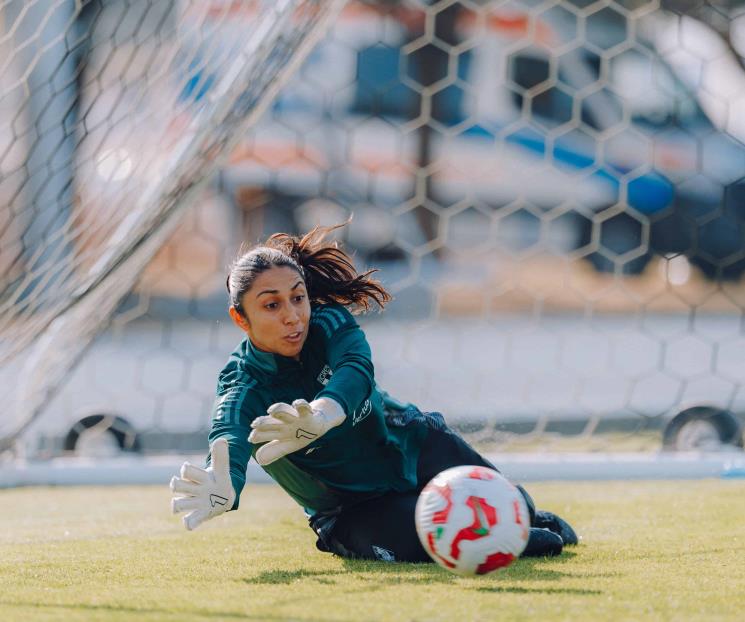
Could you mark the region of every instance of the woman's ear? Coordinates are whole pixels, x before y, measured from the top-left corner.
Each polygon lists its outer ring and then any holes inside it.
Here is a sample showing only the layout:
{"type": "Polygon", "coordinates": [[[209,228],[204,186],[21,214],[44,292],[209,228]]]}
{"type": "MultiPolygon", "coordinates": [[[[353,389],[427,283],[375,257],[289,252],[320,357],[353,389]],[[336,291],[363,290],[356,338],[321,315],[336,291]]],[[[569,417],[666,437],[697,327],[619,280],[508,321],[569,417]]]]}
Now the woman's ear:
{"type": "Polygon", "coordinates": [[[247,318],[242,315],[236,308],[231,306],[229,309],[229,314],[232,320],[236,326],[240,328],[243,332],[247,332],[250,328],[250,324],[247,318]]]}

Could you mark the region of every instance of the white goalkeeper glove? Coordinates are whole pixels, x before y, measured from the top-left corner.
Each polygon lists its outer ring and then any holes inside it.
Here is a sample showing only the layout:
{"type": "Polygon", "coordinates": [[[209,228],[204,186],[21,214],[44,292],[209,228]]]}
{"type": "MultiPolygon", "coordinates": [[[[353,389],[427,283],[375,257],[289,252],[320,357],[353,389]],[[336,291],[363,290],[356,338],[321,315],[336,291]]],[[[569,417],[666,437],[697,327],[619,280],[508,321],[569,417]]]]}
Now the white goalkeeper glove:
{"type": "Polygon", "coordinates": [[[256,459],[260,465],[268,465],[280,458],[305,447],[334,427],[338,426],[347,418],[341,406],[335,400],[328,398],[319,398],[309,403],[302,399],[295,400],[291,405],[282,402],[271,405],[267,410],[268,416],[257,417],[251,424],[253,430],[247,439],[253,443],[265,443],[256,451],[256,459]]]}
{"type": "Polygon", "coordinates": [[[197,467],[186,461],[181,467],[180,476],[171,478],[170,488],[174,495],[171,502],[172,512],[175,514],[186,511],[190,512],[183,517],[183,522],[187,530],[193,530],[205,521],[215,517],[231,509],[235,500],[235,494],[230,477],[228,444],[226,439],[219,438],[211,444],[211,466],[206,469],[197,467]]]}

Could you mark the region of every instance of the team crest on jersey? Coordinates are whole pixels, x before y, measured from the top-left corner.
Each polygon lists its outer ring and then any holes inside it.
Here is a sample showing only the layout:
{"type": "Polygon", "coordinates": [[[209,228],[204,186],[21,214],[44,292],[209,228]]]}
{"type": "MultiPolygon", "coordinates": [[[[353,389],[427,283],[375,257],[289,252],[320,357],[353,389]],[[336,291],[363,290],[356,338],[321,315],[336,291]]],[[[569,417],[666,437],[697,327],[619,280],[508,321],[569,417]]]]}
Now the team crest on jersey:
{"type": "Polygon", "coordinates": [[[333,372],[331,368],[327,365],[325,365],[317,377],[317,381],[323,385],[326,386],[331,378],[333,372]]]}
{"type": "Polygon", "coordinates": [[[361,406],[359,409],[354,411],[352,417],[352,424],[353,426],[357,424],[367,417],[370,413],[372,409],[371,401],[368,398],[361,406]]]}

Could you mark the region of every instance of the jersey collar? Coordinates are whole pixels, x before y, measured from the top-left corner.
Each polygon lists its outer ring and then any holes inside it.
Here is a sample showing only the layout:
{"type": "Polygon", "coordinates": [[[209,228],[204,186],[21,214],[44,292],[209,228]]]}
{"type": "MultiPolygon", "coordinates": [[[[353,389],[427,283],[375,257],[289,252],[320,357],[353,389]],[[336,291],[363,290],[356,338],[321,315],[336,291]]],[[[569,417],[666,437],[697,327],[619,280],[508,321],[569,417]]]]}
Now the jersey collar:
{"type": "Polygon", "coordinates": [[[293,358],[263,351],[257,348],[248,337],[245,339],[246,345],[246,352],[249,363],[264,373],[272,375],[300,368],[300,363],[293,358]]]}

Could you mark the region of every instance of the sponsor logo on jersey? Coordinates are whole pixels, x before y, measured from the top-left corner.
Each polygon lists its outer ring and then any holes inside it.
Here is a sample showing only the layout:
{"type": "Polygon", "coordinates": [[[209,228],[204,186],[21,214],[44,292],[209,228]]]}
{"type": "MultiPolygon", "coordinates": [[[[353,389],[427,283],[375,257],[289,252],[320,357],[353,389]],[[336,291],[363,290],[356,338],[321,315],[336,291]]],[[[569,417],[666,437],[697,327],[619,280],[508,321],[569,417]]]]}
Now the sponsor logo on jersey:
{"type": "Polygon", "coordinates": [[[322,369],[317,378],[317,381],[321,384],[325,386],[327,385],[333,374],[332,369],[328,365],[324,365],[323,369],[322,369]]]}
{"type": "Polygon", "coordinates": [[[353,426],[357,424],[366,418],[370,413],[372,409],[371,401],[368,398],[360,407],[360,408],[354,411],[352,417],[352,424],[353,426]]]}

